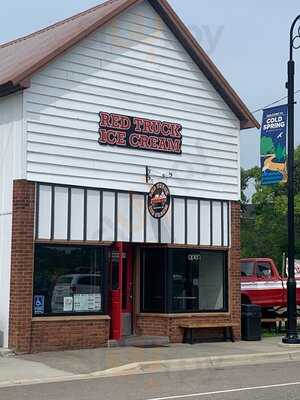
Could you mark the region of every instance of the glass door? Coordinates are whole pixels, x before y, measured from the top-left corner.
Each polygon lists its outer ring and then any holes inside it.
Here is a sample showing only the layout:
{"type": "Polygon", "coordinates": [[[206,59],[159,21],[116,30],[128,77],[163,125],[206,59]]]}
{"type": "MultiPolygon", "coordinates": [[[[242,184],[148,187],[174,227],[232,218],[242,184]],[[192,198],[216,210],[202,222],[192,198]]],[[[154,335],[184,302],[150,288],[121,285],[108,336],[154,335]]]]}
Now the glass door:
{"type": "Polygon", "coordinates": [[[110,283],[110,305],[111,327],[111,339],[120,340],[122,336],[130,336],[133,331],[133,320],[132,316],[133,306],[133,285],[132,262],[132,248],[122,243],[115,243],[112,247],[111,260],[110,283]]]}
{"type": "Polygon", "coordinates": [[[122,255],[123,259],[122,278],[122,336],[128,336],[132,335],[133,331],[133,320],[132,316],[133,308],[133,285],[132,262],[132,249],[130,246],[126,246],[122,255]]]}

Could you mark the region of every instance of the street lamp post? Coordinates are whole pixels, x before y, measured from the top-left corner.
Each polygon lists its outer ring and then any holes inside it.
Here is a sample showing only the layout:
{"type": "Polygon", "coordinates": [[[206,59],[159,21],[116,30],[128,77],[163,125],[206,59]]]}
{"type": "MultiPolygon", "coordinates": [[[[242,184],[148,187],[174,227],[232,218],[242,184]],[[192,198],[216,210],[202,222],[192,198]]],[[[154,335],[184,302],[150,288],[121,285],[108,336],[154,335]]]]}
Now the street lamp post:
{"type": "Polygon", "coordinates": [[[295,63],[293,59],[293,50],[300,48],[300,15],[293,21],[290,32],[290,55],[288,63],[288,80],[287,84],[288,94],[288,270],[287,293],[287,330],[286,337],[283,338],[283,343],[290,344],[300,344],[300,339],[297,333],[297,314],[296,291],[296,285],[294,265],[295,253],[295,237],[294,214],[294,102],[294,89],[295,63]],[[299,26],[295,34],[295,27],[298,22],[299,26]]]}

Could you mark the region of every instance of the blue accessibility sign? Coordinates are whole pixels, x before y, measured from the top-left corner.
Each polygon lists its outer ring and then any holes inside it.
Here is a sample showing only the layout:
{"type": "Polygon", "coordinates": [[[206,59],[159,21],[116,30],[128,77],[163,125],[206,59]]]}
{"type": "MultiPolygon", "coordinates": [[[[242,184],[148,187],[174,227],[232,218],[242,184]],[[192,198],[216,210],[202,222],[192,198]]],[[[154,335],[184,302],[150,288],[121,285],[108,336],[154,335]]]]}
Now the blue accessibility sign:
{"type": "Polygon", "coordinates": [[[34,313],[37,314],[44,314],[44,306],[45,300],[44,296],[40,295],[36,295],[35,297],[34,295],[34,313]]]}

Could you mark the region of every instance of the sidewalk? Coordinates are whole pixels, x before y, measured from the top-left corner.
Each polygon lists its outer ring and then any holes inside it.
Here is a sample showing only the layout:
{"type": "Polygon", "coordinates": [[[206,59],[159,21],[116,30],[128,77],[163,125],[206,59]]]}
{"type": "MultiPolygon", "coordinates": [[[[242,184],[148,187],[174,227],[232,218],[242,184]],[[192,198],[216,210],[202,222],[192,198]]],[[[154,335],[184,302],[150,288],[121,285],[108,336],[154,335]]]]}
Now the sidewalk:
{"type": "Polygon", "coordinates": [[[136,347],[106,348],[87,350],[43,353],[31,355],[13,356],[0,356],[0,388],[15,385],[22,385],[101,377],[107,377],[131,374],[173,371],[187,369],[210,368],[274,362],[300,361],[300,347],[284,347],[281,343],[281,337],[267,338],[260,342],[230,342],[204,343],[192,345],[184,344],[171,345],[167,347],[145,349],[136,347]]]}

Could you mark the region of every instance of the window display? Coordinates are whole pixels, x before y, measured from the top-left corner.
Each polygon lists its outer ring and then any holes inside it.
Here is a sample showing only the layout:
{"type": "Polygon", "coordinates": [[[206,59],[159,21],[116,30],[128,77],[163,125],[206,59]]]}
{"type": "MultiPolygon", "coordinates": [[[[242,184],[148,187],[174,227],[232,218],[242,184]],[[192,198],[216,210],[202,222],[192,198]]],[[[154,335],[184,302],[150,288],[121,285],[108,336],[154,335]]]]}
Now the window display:
{"type": "Polygon", "coordinates": [[[78,247],[70,246],[58,246],[38,245],[36,249],[34,281],[34,294],[33,315],[69,314],[96,313],[104,313],[105,305],[105,299],[104,292],[106,285],[107,250],[105,248],[85,246],[78,247]]]}
{"type": "Polygon", "coordinates": [[[143,312],[155,312],[178,313],[192,312],[227,311],[227,276],[226,253],[221,251],[206,251],[186,249],[144,249],[142,255],[142,292],[141,307],[143,312]]]}

